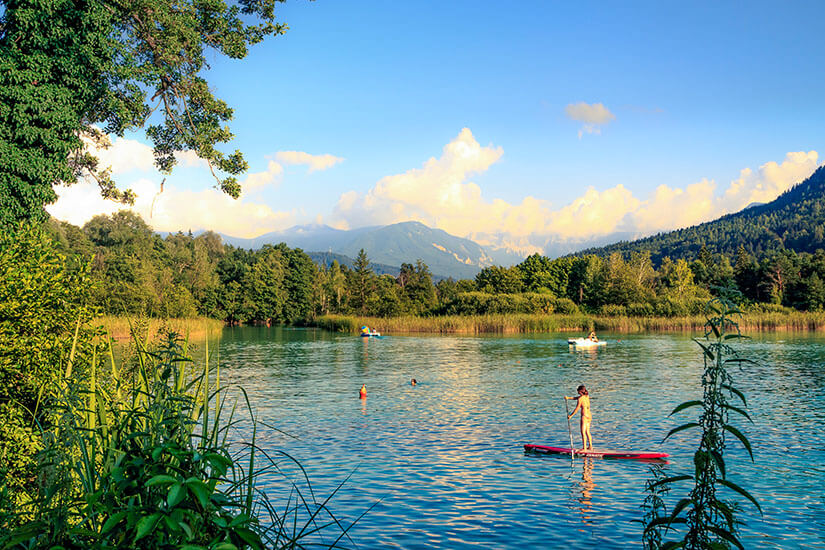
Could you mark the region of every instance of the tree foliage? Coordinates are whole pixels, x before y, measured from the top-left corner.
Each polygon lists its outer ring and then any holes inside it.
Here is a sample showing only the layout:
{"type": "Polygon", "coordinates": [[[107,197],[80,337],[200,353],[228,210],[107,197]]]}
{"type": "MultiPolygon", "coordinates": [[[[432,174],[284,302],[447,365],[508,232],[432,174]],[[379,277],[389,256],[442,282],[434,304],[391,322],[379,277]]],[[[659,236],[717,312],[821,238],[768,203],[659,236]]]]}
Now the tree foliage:
{"type": "Polygon", "coordinates": [[[616,251],[627,257],[633,252],[649,252],[654,265],[659,265],[664,257],[700,260],[707,267],[709,258],[736,258],[741,250],[757,259],[782,250],[813,254],[818,250],[825,249],[825,167],[819,167],[809,178],[793,187],[768,204],[755,206],[710,222],[629,242],[621,242],[601,248],[584,250],[577,255],[584,256],[594,254],[605,258],[616,251]]]}
{"type": "Polygon", "coordinates": [[[53,186],[72,183],[84,175],[97,179],[104,197],[125,202],[135,199],[131,190],[119,191],[105,166],[101,167],[91,150],[108,145],[108,135],[122,136],[125,131],[144,127],[154,146],[156,164],[164,173],[173,169],[176,153],[192,150],[208,162],[220,188],[237,199],[241,190],[235,176],[248,168],[239,150],[227,155],[218,148],[233,137],[226,124],[232,117],[232,108],[212,94],[205,76],[211,51],[237,60],[247,56],[248,48],[270,35],[285,33],[286,25],[276,22],[275,6],[284,0],[195,1],[167,2],[163,0],[2,0],[0,12],[0,227],[12,228],[19,220],[46,220],[44,206],[57,198],[53,186]]]}

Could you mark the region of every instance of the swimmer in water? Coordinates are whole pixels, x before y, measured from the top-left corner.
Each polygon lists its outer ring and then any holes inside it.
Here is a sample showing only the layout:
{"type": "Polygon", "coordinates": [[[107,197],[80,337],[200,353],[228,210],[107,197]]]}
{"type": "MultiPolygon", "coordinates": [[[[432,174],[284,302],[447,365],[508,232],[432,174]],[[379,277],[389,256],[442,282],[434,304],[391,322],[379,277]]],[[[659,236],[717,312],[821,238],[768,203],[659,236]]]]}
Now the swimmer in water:
{"type": "Polygon", "coordinates": [[[414,378],[412,378],[410,384],[413,386],[415,386],[417,383],[416,379],[414,378]]]}
{"type": "Polygon", "coordinates": [[[582,451],[587,450],[589,445],[589,449],[593,451],[592,438],[590,432],[590,425],[592,420],[589,395],[587,390],[584,385],[580,385],[577,389],[578,397],[571,397],[565,396],[565,399],[577,400],[577,404],[575,410],[567,417],[570,419],[581,409],[580,429],[582,438],[582,451]]]}

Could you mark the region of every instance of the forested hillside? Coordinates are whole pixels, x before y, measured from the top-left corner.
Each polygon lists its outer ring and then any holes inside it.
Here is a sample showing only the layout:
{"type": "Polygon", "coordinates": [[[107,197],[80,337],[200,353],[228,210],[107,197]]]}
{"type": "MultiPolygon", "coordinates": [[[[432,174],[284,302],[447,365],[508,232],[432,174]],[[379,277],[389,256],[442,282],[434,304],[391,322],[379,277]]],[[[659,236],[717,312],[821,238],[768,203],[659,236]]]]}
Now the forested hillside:
{"type": "Polygon", "coordinates": [[[786,307],[814,311],[825,307],[825,253],[821,249],[812,254],[784,249],[756,257],[741,246],[733,256],[711,252],[710,241],[693,258],[662,259],[657,266],[649,252],[631,252],[627,258],[617,251],[605,257],[593,254],[552,259],[535,254],[513,267],[488,266],[472,279],[435,281],[427,263],[410,257],[394,274],[381,273],[362,249],[349,266],[329,257],[319,266],[304,251],[278,244],[252,251],[223,244],[219,235],[209,232],[196,236],[180,233],[159,237],[139,216],[125,210],[111,216],[96,216],[81,228],[53,220],[49,225],[59,250],[79,266],[90,261],[94,302],[105,314],[162,317],[208,316],[231,323],[297,323],[325,314],[350,314],[389,317],[404,315],[466,315],[526,313],[538,314],[587,312],[605,315],[665,316],[697,314],[718,286],[741,290],[745,304],[762,310],[786,307]]]}
{"type": "Polygon", "coordinates": [[[630,242],[621,242],[603,247],[584,250],[576,255],[594,254],[605,258],[616,251],[626,256],[633,252],[650,253],[651,258],[657,266],[666,256],[674,260],[682,258],[690,260],[696,258],[703,246],[712,254],[723,254],[731,258],[736,256],[741,248],[747,253],[759,258],[781,250],[812,253],[825,247],[825,166],[818,169],[806,180],[798,184],[770,203],[752,207],[707,223],[630,242]]]}

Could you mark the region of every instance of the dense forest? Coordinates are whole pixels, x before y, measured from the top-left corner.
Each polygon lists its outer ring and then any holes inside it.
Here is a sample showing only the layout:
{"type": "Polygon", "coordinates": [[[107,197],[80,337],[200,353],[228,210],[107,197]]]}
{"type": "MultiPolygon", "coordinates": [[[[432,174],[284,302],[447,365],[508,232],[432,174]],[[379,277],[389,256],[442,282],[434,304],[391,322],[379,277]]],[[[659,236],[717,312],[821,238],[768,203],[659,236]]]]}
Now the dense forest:
{"type": "Polygon", "coordinates": [[[733,256],[713,252],[711,244],[701,246],[693,257],[663,258],[657,261],[649,250],[631,252],[628,256],[616,251],[605,257],[593,254],[552,259],[535,254],[514,267],[486,267],[473,280],[442,280],[435,283],[427,265],[419,260],[401,265],[398,275],[377,274],[363,249],[350,268],[334,261],[318,266],[304,251],[281,244],[252,251],[223,244],[219,236],[209,231],[197,236],[181,233],[160,237],[138,215],[125,210],[110,216],[96,216],[81,228],[53,220],[48,225],[58,248],[79,268],[88,266],[94,281],[93,300],[107,314],[182,317],[201,315],[224,320],[229,323],[299,323],[324,314],[353,314],[384,317],[404,315],[465,315],[499,313],[570,313],[581,311],[608,315],[667,316],[697,313],[719,286],[738,289],[749,306],[761,311],[785,307],[814,311],[825,307],[825,251],[799,253],[779,248],[757,257],[741,245],[733,256]]]}
{"type": "Polygon", "coordinates": [[[816,170],[809,178],[790,189],[769,203],[752,207],[707,223],[630,242],[621,242],[604,247],[585,250],[580,255],[594,254],[605,257],[617,251],[626,256],[634,252],[649,253],[656,266],[666,257],[675,258],[695,258],[703,247],[713,254],[722,254],[732,258],[738,255],[740,249],[755,257],[760,258],[783,249],[812,253],[825,248],[825,165],[816,170]]]}

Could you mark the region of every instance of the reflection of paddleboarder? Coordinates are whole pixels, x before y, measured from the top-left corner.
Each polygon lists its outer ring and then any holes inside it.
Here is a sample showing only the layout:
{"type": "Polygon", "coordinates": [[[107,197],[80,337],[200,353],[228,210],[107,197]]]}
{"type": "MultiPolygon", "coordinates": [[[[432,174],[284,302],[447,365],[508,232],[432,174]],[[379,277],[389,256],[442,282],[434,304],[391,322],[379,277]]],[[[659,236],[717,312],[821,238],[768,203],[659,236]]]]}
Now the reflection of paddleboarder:
{"type": "Polygon", "coordinates": [[[580,511],[582,512],[585,523],[590,523],[591,517],[593,510],[592,493],[596,486],[593,480],[592,472],[593,468],[593,458],[583,458],[582,482],[580,483],[581,493],[579,500],[581,506],[580,511]]]}
{"type": "Polygon", "coordinates": [[[565,399],[572,399],[577,400],[577,405],[573,412],[568,415],[568,419],[572,418],[581,408],[581,414],[580,427],[582,439],[582,451],[589,449],[593,450],[592,439],[590,432],[590,425],[592,420],[589,396],[588,392],[584,385],[580,385],[577,389],[578,397],[571,397],[565,396],[565,399]]]}

